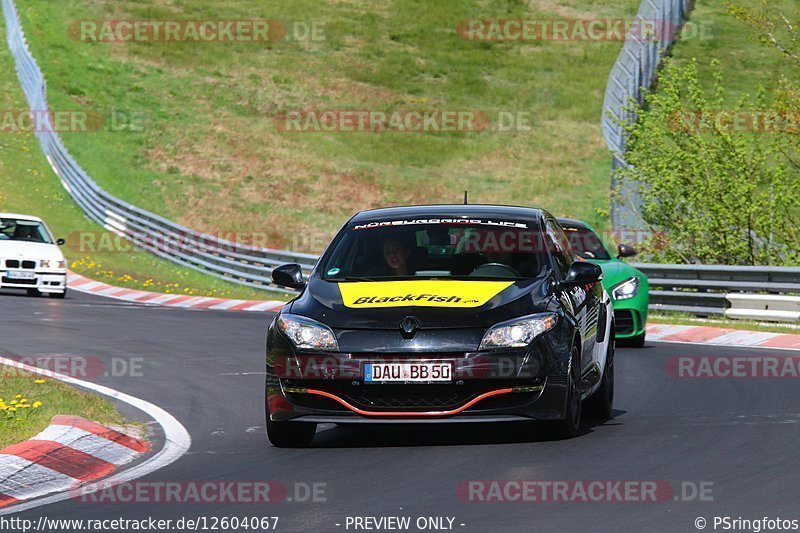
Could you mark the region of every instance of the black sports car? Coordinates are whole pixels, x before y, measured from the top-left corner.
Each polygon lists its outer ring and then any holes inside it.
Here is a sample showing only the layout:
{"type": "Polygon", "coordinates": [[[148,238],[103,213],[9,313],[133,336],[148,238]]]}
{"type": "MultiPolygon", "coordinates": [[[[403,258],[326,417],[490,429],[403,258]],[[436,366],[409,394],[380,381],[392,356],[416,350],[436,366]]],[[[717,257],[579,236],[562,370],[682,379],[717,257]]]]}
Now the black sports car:
{"type": "Polygon", "coordinates": [[[302,290],[270,324],[267,336],[266,424],[269,438],[276,446],[303,446],[312,441],[317,423],[398,422],[449,422],[553,420],[567,437],[579,432],[583,403],[598,416],[610,417],[613,399],[613,317],[599,267],[576,258],[558,221],[546,211],[532,208],[476,205],[437,205],[378,209],[357,214],[339,231],[305,282],[299,265],[289,264],[275,268],[271,277],[276,284],[302,290]]]}

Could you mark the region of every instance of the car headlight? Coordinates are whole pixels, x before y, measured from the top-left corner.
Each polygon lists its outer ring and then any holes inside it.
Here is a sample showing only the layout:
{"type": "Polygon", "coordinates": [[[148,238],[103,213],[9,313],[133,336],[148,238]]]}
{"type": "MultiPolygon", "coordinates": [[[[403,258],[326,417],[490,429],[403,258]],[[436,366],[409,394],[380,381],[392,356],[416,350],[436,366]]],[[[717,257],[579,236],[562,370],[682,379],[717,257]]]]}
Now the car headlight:
{"type": "Polygon", "coordinates": [[[532,315],[497,324],[493,326],[487,331],[482,340],[479,349],[509,348],[516,347],[524,347],[528,345],[537,337],[555,326],[557,319],[555,313],[541,313],[543,314],[532,315]]]}
{"type": "Polygon", "coordinates": [[[66,268],[66,261],[62,259],[63,260],[50,260],[46,259],[40,261],[40,265],[42,268],[53,269],[62,269],[66,268]]]}
{"type": "Polygon", "coordinates": [[[615,300],[623,300],[633,298],[638,294],[639,282],[638,277],[632,277],[615,286],[612,290],[612,295],[615,300]]]}
{"type": "Polygon", "coordinates": [[[321,350],[330,351],[338,351],[338,344],[335,336],[332,330],[327,326],[314,320],[301,316],[289,314],[281,314],[278,319],[277,324],[279,328],[290,340],[296,348],[321,350]]]}

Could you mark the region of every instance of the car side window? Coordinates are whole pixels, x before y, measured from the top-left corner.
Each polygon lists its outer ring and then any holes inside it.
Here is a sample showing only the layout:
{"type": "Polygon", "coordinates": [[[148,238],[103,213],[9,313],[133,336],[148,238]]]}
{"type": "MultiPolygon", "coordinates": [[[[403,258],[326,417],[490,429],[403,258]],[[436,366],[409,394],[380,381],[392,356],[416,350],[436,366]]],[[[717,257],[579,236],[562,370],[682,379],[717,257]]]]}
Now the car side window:
{"type": "Polygon", "coordinates": [[[556,268],[560,271],[562,278],[566,276],[567,271],[574,260],[574,254],[570,246],[569,241],[561,228],[556,225],[553,221],[548,220],[546,224],[546,231],[548,242],[552,256],[556,264],[556,268]]]}

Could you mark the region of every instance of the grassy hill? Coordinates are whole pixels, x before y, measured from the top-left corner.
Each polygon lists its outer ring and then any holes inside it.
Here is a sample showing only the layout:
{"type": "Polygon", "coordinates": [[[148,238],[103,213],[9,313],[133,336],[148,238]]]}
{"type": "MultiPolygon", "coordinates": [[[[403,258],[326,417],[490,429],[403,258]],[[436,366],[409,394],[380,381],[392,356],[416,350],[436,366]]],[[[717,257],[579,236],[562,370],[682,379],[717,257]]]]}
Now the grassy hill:
{"type": "Polygon", "coordinates": [[[72,154],[104,188],[129,201],[203,231],[262,231],[270,246],[318,252],[346,218],[361,209],[386,205],[459,201],[467,188],[474,202],[537,205],[601,225],[607,207],[609,160],[598,124],[607,76],[622,43],[610,41],[479,42],[462,39],[455,30],[464,18],[628,18],[638,10],[638,0],[587,1],[573,0],[454,0],[439,2],[397,0],[378,3],[358,0],[288,2],[249,0],[227,3],[205,0],[145,1],[18,0],[17,4],[35,56],[46,73],[51,109],[90,109],[108,116],[112,109],[148,115],[141,130],[103,131],[63,135],[72,154]],[[126,43],[80,42],[69,30],[76,20],[235,20],[271,19],[312,22],[324,28],[324,39],[310,42],[234,43],[126,43]],[[274,116],[295,110],[476,110],[494,118],[501,112],[529,114],[531,130],[434,133],[284,133],[275,128],[274,116]]]}
{"type": "MultiPolygon", "coordinates": [[[[99,232],[101,227],[87,219],[62,186],[58,178],[52,171],[40,148],[37,140],[32,133],[19,133],[11,131],[0,131],[0,211],[26,213],[43,217],[58,238],[65,238],[70,243],[78,243],[80,232],[99,232]]],[[[116,285],[162,292],[236,298],[284,298],[281,294],[262,291],[227,282],[174,264],[145,253],[122,253],[112,250],[82,250],[76,246],[61,247],[72,270],[93,278],[116,285]]],[[[0,23],[0,73],[0,108],[7,113],[17,113],[27,109],[27,104],[18,82],[10,52],[6,45],[5,26],[0,23]]]]}

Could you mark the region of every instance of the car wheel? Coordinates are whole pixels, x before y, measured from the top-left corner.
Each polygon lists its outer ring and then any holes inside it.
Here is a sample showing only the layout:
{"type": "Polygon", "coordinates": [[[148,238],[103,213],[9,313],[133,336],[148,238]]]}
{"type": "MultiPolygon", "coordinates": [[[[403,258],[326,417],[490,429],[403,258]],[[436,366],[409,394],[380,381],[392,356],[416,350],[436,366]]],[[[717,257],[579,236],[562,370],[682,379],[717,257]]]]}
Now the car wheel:
{"type": "Polygon", "coordinates": [[[37,289],[30,288],[32,289],[27,289],[27,294],[28,296],[37,297],[41,295],[41,292],[37,289]]]}
{"type": "Polygon", "coordinates": [[[579,351],[577,347],[573,347],[567,381],[567,393],[565,414],[564,419],[559,422],[557,428],[558,432],[562,437],[567,438],[575,437],[579,434],[582,412],[582,407],[581,394],[579,386],[580,381],[579,377],[580,371],[579,351]]]}
{"type": "Polygon", "coordinates": [[[614,343],[612,340],[609,344],[600,388],[587,400],[585,406],[587,414],[592,417],[605,420],[610,418],[613,410],[614,390],[614,343]]]}
{"type": "Polygon", "coordinates": [[[57,293],[51,293],[48,295],[52,298],[60,299],[64,299],[66,295],[67,291],[65,287],[65,289],[63,292],[57,293]]]}
{"type": "Polygon", "coordinates": [[[294,422],[275,422],[270,419],[268,400],[266,403],[266,427],[268,439],[274,446],[290,448],[308,446],[312,441],[315,435],[316,427],[316,423],[294,422]]]}
{"type": "Polygon", "coordinates": [[[646,333],[641,333],[643,334],[639,335],[625,339],[619,339],[617,342],[620,346],[636,348],[640,348],[644,346],[645,342],[646,333]]]}

